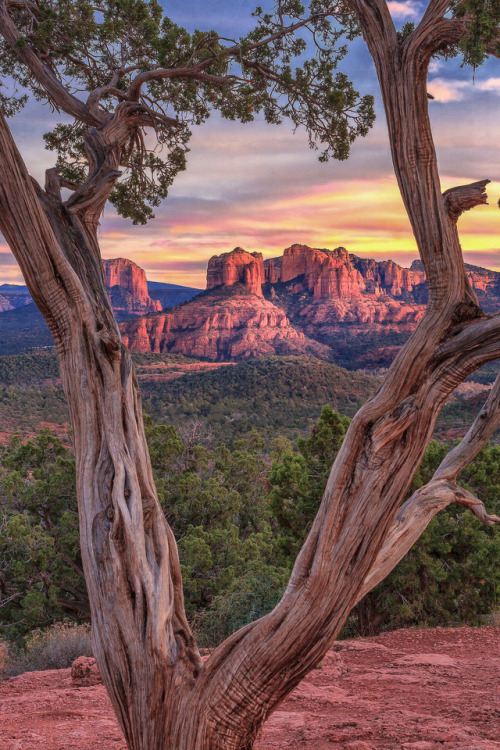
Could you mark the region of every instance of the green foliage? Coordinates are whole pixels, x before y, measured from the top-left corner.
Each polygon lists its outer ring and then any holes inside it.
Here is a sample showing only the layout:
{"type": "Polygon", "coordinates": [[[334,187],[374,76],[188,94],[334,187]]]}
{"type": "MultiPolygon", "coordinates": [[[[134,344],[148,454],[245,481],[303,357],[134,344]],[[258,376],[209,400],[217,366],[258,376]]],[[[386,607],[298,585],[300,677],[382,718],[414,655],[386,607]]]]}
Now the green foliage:
{"type": "MultiPolygon", "coordinates": [[[[224,445],[213,447],[202,422],[185,426],[182,437],[174,428],[154,425],[148,420],[147,433],[160,501],[178,542],[187,612],[197,623],[202,639],[213,638],[220,640],[227,631],[227,623],[222,614],[220,597],[224,598],[226,591],[238,592],[240,580],[248,587],[254,581],[268,579],[268,596],[278,597],[287,578],[288,562],[282,558],[272,530],[266,492],[269,463],[264,453],[265,443],[256,432],[236,442],[232,451],[224,445]],[[212,622],[212,606],[217,608],[220,623],[212,622]]],[[[238,616],[252,620],[250,602],[245,613],[241,608],[238,616]]]]}
{"type": "MultiPolygon", "coordinates": [[[[34,52],[75,98],[89,92],[96,113],[111,113],[131,104],[142,113],[141,127],[133,128],[122,158],[123,175],[109,198],[120,214],[144,224],[167,193],[177,173],[185,168],[191,126],[202,124],[214,109],[227,119],[250,123],[260,112],[268,123],[279,124],[286,118],[306,130],[311,148],[323,148],[319,159],[346,159],[353,140],[367,134],[374,121],[373,96],[360,96],[346,75],[337,68],[347,53],[347,43],[360,33],[352,15],[336,3],[311,2],[308,17],[301,3],[277,2],[267,11],[256,9],[256,27],[241,39],[224,39],[211,29],[188,32],[165,15],[157,0],[38,0],[9,6],[9,14],[19,34],[14,46],[0,39],[0,75],[13,81],[13,90],[0,95],[0,104],[5,114],[11,115],[26,102],[26,89],[42,102],[50,96],[24,63],[22,52],[34,52]],[[153,143],[141,133],[144,127],[154,130],[153,143]],[[137,86],[137,77],[152,71],[156,72],[137,86]],[[293,32],[304,28],[312,43],[293,32]]],[[[88,174],[84,139],[86,127],[79,121],[57,125],[45,138],[47,148],[58,152],[57,169],[69,182],[82,183],[88,174]]]]}
{"type": "Polygon", "coordinates": [[[246,573],[232,581],[226,590],[213,598],[210,609],[201,611],[194,622],[195,631],[201,646],[214,646],[221,642],[235,631],[270,612],[278,603],[285,588],[289,575],[289,571],[281,571],[272,565],[251,565],[246,573]]]}
{"type": "Polygon", "coordinates": [[[453,0],[451,6],[455,16],[461,18],[466,17],[466,24],[468,33],[466,37],[459,45],[459,49],[462,54],[464,65],[469,65],[475,68],[483,64],[488,56],[488,46],[493,44],[496,53],[500,53],[500,45],[498,41],[498,27],[500,23],[500,3],[496,0],[453,0]]]}
{"type": "Polygon", "coordinates": [[[43,382],[50,379],[56,380],[59,379],[59,369],[55,353],[51,352],[40,352],[35,354],[16,354],[12,355],[0,356],[0,382],[3,386],[14,385],[39,385],[43,382]]]}
{"type": "Polygon", "coordinates": [[[330,406],[325,406],[322,410],[318,423],[313,429],[309,438],[298,438],[298,453],[290,449],[282,454],[280,460],[273,463],[269,479],[272,489],[270,494],[271,508],[282,533],[280,543],[286,551],[288,557],[295,558],[305,539],[319,507],[331,466],[339,449],[350,421],[347,417],[340,417],[330,406]]]}
{"type": "MultiPolygon", "coordinates": [[[[497,528],[484,526],[469,512],[458,506],[451,505],[435,517],[418,542],[388,577],[368,595],[358,608],[359,621],[357,626],[350,625],[365,635],[379,630],[397,627],[466,624],[479,624],[483,615],[498,611],[500,604],[500,535],[497,528]]],[[[498,514],[500,510],[500,446],[493,445],[483,450],[472,464],[461,474],[460,482],[484,501],[489,512],[498,514]]],[[[447,452],[446,447],[434,442],[429,446],[419,471],[413,480],[412,491],[428,481],[447,452]]]]}
{"type": "MultiPolygon", "coordinates": [[[[332,463],[342,443],[349,421],[326,405],[309,435],[296,440],[296,448],[288,438],[278,437],[269,446],[256,430],[233,442],[232,448],[216,440],[203,421],[187,421],[179,428],[156,424],[146,417],[146,431],[160,503],[178,541],[187,612],[203,645],[212,645],[277,605],[294,561],[316,515],[332,463]]],[[[64,617],[81,622],[89,616],[80,558],[74,480],[74,461],[71,453],[49,430],[43,430],[27,442],[15,435],[0,456],[0,607],[3,631],[10,640],[18,641],[35,628],[45,628],[64,617]]],[[[468,511],[452,506],[434,519],[420,540],[385,581],[369,594],[352,613],[343,634],[368,634],[395,627],[476,623],[485,615],[498,611],[500,583],[500,535],[497,528],[483,527],[468,511]]],[[[499,514],[500,446],[488,446],[464,472],[460,481],[484,501],[489,511],[499,514]]],[[[414,478],[411,491],[429,481],[450,446],[432,442],[414,478]]]]}
{"type": "MultiPolygon", "coordinates": [[[[276,357],[260,358],[236,364],[223,365],[219,369],[205,372],[191,372],[194,359],[172,354],[132,353],[140,380],[144,410],[157,421],[180,427],[188,421],[203,422],[215,443],[223,441],[230,447],[240,438],[255,429],[267,440],[273,440],[276,434],[294,440],[314,426],[325,404],[329,404],[342,415],[352,416],[377,387],[379,379],[367,373],[347,371],[330,363],[306,357],[276,357]],[[155,377],[150,378],[152,367],[155,377]]],[[[0,418],[6,431],[12,432],[15,428],[33,432],[42,421],[63,426],[70,420],[59,378],[59,372],[55,352],[42,352],[32,354],[0,356],[0,418]]],[[[486,399],[486,391],[470,398],[457,398],[446,404],[438,420],[435,435],[441,439],[463,435],[486,399]]],[[[491,363],[474,374],[473,380],[488,385],[496,378],[499,363],[491,363]]]]}
{"type": "Polygon", "coordinates": [[[148,381],[141,383],[144,410],[156,419],[178,425],[188,419],[206,422],[216,440],[223,440],[231,446],[233,441],[255,429],[269,441],[278,434],[294,439],[314,426],[324,405],[329,404],[340,413],[352,416],[377,387],[377,381],[368,375],[349,372],[330,363],[307,357],[280,357],[274,356],[254,359],[234,365],[227,365],[211,372],[188,373],[180,378],[164,382],[148,381]]]}
{"type": "MultiPolygon", "coordinates": [[[[482,616],[498,610],[500,585],[500,535],[497,528],[484,526],[469,512],[451,505],[435,518],[419,540],[392,573],[355,608],[344,630],[344,635],[367,635],[396,627],[449,625],[462,623],[479,624],[482,616]]],[[[278,523],[280,540],[291,557],[295,556],[302,545],[316,513],[328,475],[331,460],[340,446],[347,423],[325,407],[316,429],[308,440],[300,441],[298,453],[290,450],[282,454],[281,460],[273,465],[270,481],[273,486],[270,496],[273,512],[278,523]]],[[[500,513],[500,447],[495,445],[482,451],[478,457],[463,473],[462,480],[468,488],[484,501],[490,513],[500,513]]],[[[429,481],[450,447],[432,441],[413,480],[411,492],[429,481]]]]}
{"type": "Polygon", "coordinates": [[[42,627],[62,617],[64,612],[86,615],[88,608],[80,559],[73,456],[48,429],[43,429],[32,439],[24,443],[18,435],[14,436],[1,456],[0,491],[0,585],[2,604],[2,619],[8,636],[15,637],[37,627],[42,627]]]}

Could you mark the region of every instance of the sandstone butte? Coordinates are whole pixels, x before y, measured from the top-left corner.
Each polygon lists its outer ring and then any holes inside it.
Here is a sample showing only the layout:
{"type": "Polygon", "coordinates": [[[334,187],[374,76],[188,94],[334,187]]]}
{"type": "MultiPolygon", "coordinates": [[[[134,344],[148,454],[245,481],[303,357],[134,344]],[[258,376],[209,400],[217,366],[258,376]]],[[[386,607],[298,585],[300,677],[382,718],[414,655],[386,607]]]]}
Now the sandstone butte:
{"type": "MultiPolygon", "coordinates": [[[[390,347],[390,337],[405,337],[414,329],[423,315],[427,296],[425,273],[419,260],[406,269],[391,260],[383,261],[357,257],[341,246],[333,250],[312,248],[305,245],[295,244],[285,250],[283,256],[264,260],[261,252],[250,253],[239,247],[209,260],[207,271],[207,290],[185,303],[156,315],[138,318],[121,325],[124,342],[133,351],[173,352],[213,360],[235,360],[271,354],[312,354],[332,360],[340,340],[359,341],[380,336],[385,348],[390,347]]],[[[468,275],[482,305],[487,311],[500,309],[500,273],[467,265],[468,275]]]]}
{"type": "Polygon", "coordinates": [[[146,276],[144,270],[132,261],[122,258],[117,258],[103,261],[106,283],[114,311],[116,316],[121,319],[135,315],[142,315],[161,311],[162,307],[161,302],[150,297],[148,290],[146,276]]]}

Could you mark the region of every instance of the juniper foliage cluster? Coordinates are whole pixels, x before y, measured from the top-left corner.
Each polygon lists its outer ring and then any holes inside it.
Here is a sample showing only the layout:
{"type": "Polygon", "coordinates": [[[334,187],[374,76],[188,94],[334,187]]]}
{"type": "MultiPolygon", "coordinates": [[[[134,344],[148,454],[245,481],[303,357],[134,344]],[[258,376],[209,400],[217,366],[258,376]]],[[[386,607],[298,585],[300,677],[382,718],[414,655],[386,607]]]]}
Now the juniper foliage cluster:
{"type": "MultiPolygon", "coordinates": [[[[268,443],[254,430],[229,447],[213,439],[202,421],[187,423],[180,431],[171,426],[157,425],[147,418],[147,433],[159,496],[166,515],[179,543],[187,612],[203,645],[214,645],[238,628],[273,608],[282,594],[296,556],[316,514],[331,465],[350,421],[325,406],[315,428],[295,444],[281,436],[268,443]]],[[[0,616],[3,634],[18,643],[33,630],[62,620],[87,621],[89,613],[80,557],[73,454],[47,428],[25,442],[15,435],[0,457],[0,616]]],[[[456,505],[437,515],[422,537],[390,576],[360,603],[347,622],[344,635],[369,634],[396,627],[477,623],[500,608],[500,530],[482,526],[472,514],[456,505]]],[[[484,501],[489,512],[499,513],[500,446],[487,447],[464,472],[460,481],[484,501]]],[[[413,483],[412,490],[429,480],[448,447],[435,441],[429,448],[413,483]]]]}

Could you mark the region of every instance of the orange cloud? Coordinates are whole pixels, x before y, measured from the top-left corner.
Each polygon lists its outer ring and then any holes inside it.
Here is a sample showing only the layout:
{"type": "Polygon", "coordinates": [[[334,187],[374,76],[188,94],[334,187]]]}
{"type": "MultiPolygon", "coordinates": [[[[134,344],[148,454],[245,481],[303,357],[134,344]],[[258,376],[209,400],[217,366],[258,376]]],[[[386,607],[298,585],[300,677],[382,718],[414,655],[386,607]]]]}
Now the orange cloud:
{"type": "MultiPolygon", "coordinates": [[[[204,287],[206,263],[211,255],[227,251],[238,245],[252,251],[261,251],[266,258],[281,254],[284,248],[294,242],[304,243],[312,246],[332,248],[342,245],[355,254],[380,259],[392,258],[407,266],[417,255],[416,245],[395,179],[391,176],[377,179],[360,179],[315,186],[290,196],[277,195],[275,199],[264,202],[240,201],[227,211],[227,206],[210,213],[204,210],[191,214],[183,210],[169,221],[162,218],[152,234],[153,225],[142,230],[140,248],[133,237],[114,241],[110,232],[102,239],[106,258],[119,254],[132,258],[146,269],[151,279],[204,287]]],[[[460,222],[462,247],[468,262],[485,264],[485,257],[491,258],[490,267],[495,267],[499,261],[500,212],[493,205],[478,208],[464,215],[460,222]]],[[[465,177],[444,177],[443,189],[470,181],[465,177]]],[[[489,187],[491,196],[500,193],[500,183],[492,183],[489,187]]]]}

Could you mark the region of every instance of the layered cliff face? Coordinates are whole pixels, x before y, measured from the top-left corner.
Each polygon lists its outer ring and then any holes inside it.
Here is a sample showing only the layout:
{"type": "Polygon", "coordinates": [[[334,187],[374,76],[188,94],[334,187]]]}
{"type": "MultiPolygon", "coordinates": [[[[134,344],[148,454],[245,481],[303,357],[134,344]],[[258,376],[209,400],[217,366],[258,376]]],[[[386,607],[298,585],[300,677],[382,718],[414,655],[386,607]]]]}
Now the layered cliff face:
{"type": "Polygon", "coordinates": [[[241,283],[250,293],[262,297],[262,285],[264,281],[264,261],[261,253],[249,253],[238,246],[231,252],[210,258],[207,271],[207,290],[223,286],[232,286],[237,283],[241,283]]]}
{"type": "MultiPolygon", "coordinates": [[[[188,303],[158,315],[122,325],[124,339],[131,349],[141,351],[170,351],[214,360],[237,359],[275,353],[312,353],[347,366],[386,366],[424,315],[427,292],[424,269],[420,261],[415,261],[410,268],[403,268],[391,260],[385,261],[357,257],[342,247],[330,250],[295,244],[285,250],[283,256],[263,261],[261,253],[249,253],[241,248],[210,258],[207,274],[207,292],[194,298],[188,303]]],[[[467,265],[467,273],[481,305],[488,312],[500,309],[500,273],[467,265]]]]}
{"type": "MultiPolygon", "coordinates": [[[[116,318],[120,321],[157,312],[191,298],[201,290],[162,282],[147,282],[144,270],[128,259],[120,258],[103,262],[106,283],[111,302],[116,318]],[[147,291],[150,283],[151,293],[147,291]]],[[[51,346],[53,342],[49,329],[25,286],[13,284],[1,284],[0,289],[0,354],[16,354],[33,348],[51,346]]]]}
{"type": "Polygon", "coordinates": [[[132,261],[122,258],[103,261],[106,283],[115,315],[119,320],[135,316],[161,311],[162,307],[161,302],[150,297],[148,290],[145,271],[132,261]]]}
{"type": "Polygon", "coordinates": [[[277,354],[310,354],[327,359],[329,355],[328,347],[310,339],[292,325],[284,311],[263,298],[251,293],[240,283],[228,295],[225,289],[214,289],[197,297],[182,305],[154,316],[144,317],[121,324],[122,337],[126,346],[133,351],[172,352],[217,361],[246,359],[250,357],[277,354]]]}
{"type": "Polygon", "coordinates": [[[351,254],[342,246],[332,250],[312,248],[307,246],[295,244],[285,250],[282,258],[271,259],[264,261],[265,279],[269,284],[286,283],[303,276],[295,288],[296,292],[305,291],[311,293],[314,300],[337,299],[347,303],[361,299],[364,294],[377,298],[384,295],[407,298],[412,292],[414,288],[425,281],[424,271],[416,268],[403,268],[391,260],[378,262],[372,259],[360,258],[351,254]]]}

